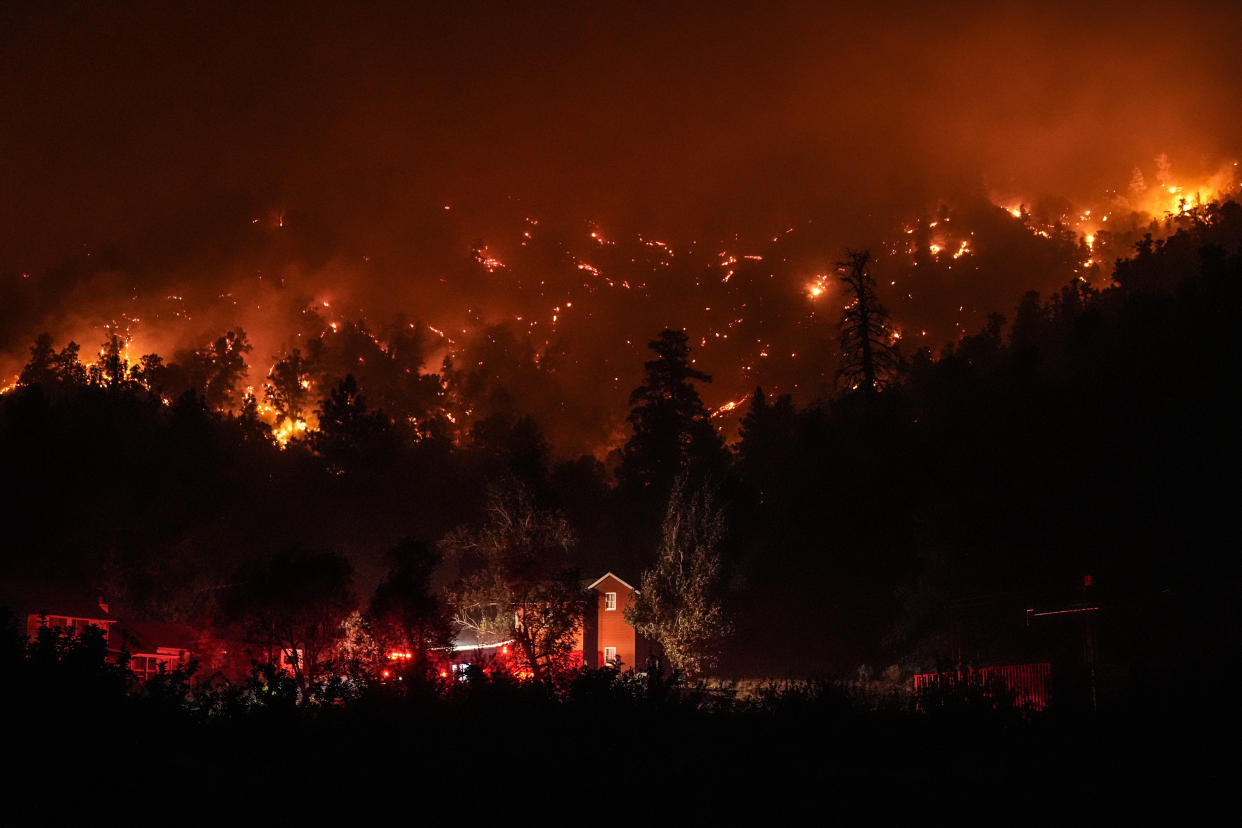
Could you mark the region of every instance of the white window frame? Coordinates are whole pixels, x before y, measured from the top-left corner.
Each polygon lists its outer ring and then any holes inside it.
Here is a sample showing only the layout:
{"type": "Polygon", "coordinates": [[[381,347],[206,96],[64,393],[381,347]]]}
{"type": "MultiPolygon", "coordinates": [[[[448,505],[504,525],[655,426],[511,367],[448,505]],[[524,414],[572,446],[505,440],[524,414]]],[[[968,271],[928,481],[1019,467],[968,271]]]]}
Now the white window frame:
{"type": "Polygon", "coordinates": [[[609,665],[617,660],[617,647],[613,646],[607,646],[603,648],[604,656],[604,664],[609,665]]]}
{"type": "Polygon", "coordinates": [[[604,595],[604,607],[605,611],[615,611],[617,607],[617,592],[606,592],[604,595]]]}

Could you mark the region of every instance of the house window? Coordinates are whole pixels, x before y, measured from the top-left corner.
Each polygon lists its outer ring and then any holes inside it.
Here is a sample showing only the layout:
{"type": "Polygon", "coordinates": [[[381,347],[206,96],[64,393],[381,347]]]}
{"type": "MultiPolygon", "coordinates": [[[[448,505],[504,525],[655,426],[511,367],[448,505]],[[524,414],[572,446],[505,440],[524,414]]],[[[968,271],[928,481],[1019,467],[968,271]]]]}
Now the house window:
{"type": "Polygon", "coordinates": [[[613,647],[604,647],[604,661],[606,665],[611,665],[617,663],[617,649],[614,645],[613,647]]]}
{"type": "Polygon", "coordinates": [[[612,611],[616,610],[616,599],[617,595],[614,591],[605,593],[604,609],[607,611],[612,611]]]}
{"type": "Polygon", "coordinates": [[[160,674],[161,670],[170,671],[176,668],[181,660],[175,656],[161,655],[140,655],[131,657],[129,667],[142,683],[160,674]]]}
{"type": "Polygon", "coordinates": [[[130,670],[137,676],[140,681],[145,682],[158,671],[158,660],[144,656],[136,656],[130,659],[130,670]]]}

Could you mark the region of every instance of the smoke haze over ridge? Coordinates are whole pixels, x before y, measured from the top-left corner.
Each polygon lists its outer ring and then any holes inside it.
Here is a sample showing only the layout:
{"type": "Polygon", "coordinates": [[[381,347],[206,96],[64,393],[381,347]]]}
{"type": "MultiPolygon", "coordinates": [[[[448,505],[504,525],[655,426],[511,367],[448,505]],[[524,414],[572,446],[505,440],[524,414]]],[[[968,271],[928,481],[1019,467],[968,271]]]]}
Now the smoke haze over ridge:
{"type": "MultiPolygon", "coordinates": [[[[803,285],[850,246],[880,245],[900,226],[939,204],[1063,197],[1078,205],[1127,185],[1136,166],[1155,184],[1154,157],[1167,152],[1177,173],[1201,181],[1231,162],[1242,137],[1237,53],[1242,16],[1217,4],[1134,4],[1125,9],[971,3],[944,10],[896,3],[880,11],[831,11],[814,4],[758,4],[725,14],[718,5],[611,3],[574,10],[518,10],[501,4],[469,3],[435,11],[394,3],[335,9],[288,5],[191,11],[154,4],[13,4],[0,11],[6,42],[0,54],[0,212],[1,369],[10,376],[42,329],[94,348],[106,323],[134,316],[135,348],[167,353],[241,324],[255,341],[250,380],[258,385],[271,357],[291,345],[307,304],[378,326],[399,311],[464,343],[490,323],[523,329],[546,354],[566,353],[555,383],[530,398],[549,410],[558,396],[590,427],[562,426],[564,446],[596,446],[607,439],[644,357],[644,343],[663,325],[685,326],[715,384],[709,399],[714,408],[761,382],[818,393],[828,366],[810,360],[805,346],[832,341],[833,312],[808,304],[803,285]],[[777,350],[804,361],[749,374],[741,367],[777,350]],[[647,280],[641,301],[601,281],[647,280]],[[713,341],[718,333],[746,340],[754,353],[713,341]],[[672,257],[635,239],[669,244],[672,257]],[[479,267],[491,255],[503,268],[479,267]]],[[[925,311],[938,324],[931,345],[957,332],[957,318],[925,311]]],[[[430,342],[426,370],[436,371],[445,349],[430,342]]],[[[1013,298],[1031,286],[1014,275],[1013,298]]]]}

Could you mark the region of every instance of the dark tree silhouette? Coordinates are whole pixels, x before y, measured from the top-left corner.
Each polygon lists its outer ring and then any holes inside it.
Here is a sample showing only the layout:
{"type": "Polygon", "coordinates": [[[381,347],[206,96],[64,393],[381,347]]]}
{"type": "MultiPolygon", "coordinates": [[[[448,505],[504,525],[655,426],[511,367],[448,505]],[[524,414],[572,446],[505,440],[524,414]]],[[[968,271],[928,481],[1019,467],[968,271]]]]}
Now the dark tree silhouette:
{"type": "Polygon", "coordinates": [[[257,398],[251,393],[247,393],[243,396],[240,410],[234,414],[228,415],[228,421],[238,429],[245,441],[255,443],[270,443],[274,442],[272,431],[259,415],[259,408],[257,398]]]}
{"type": "Polygon", "coordinates": [[[740,440],[736,448],[739,470],[742,476],[754,486],[761,501],[775,492],[782,482],[782,469],[790,465],[792,460],[791,453],[797,450],[796,434],[798,427],[797,411],[790,395],[783,395],[770,403],[761,388],[756,388],[748,411],[741,423],[739,431],[740,440]]]}
{"type": "Polygon", "coordinates": [[[711,376],[692,367],[686,333],[666,328],[649,346],[657,357],[646,362],[644,382],[631,393],[629,420],[634,432],[624,448],[617,474],[619,485],[617,491],[622,519],[620,542],[616,549],[616,566],[637,570],[650,564],[657,548],[661,522],[676,478],[686,472],[696,481],[725,473],[730,459],[693,382],[711,382],[711,376]]]}
{"type": "Polygon", "coordinates": [[[485,473],[490,477],[513,475],[529,488],[539,501],[546,491],[551,449],[538,424],[529,416],[517,418],[510,412],[502,410],[476,422],[469,428],[470,447],[481,458],[485,473]]]}
{"type": "Polygon", "coordinates": [[[195,372],[207,406],[219,411],[231,407],[238,401],[238,386],[247,374],[245,356],[253,347],[247,342],[245,331],[239,328],[227,332],[205,348],[195,354],[195,372]]]}
{"type": "Polygon", "coordinates": [[[837,372],[837,382],[848,390],[860,390],[869,394],[879,392],[895,380],[899,363],[887,314],[875,296],[873,279],[868,268],[870,252],[846,250],[846,259],[838,264],[842,281],[847,287],[851,301],[843,311],[840,325],[841,335],[841,364],[837,372]]]}
{"type": "Polygon", "coordinates": [[[238,585],[229,590],[221,604],[226,625],[236,625],[249,643],[258,647],[268,663],[289,666],[304,693],[332,667],[332,650],[343,634],[342,624],[356,606],[352,583],[352,568],[346,559],[336,554],[293,551],[280,554],[267,562],[249,567],[238,575],[238,585]]]}
{"type": "Polygon", "coordinates": [[[711,382],[711,376],[691,366],[686,333],[666,328],[649,346],[656,354],[656,358],[645,363],[645,381],[630,394],[631,411],[628,417],[634,434],[624,448],[618,475],[623,485],[633,490],[645,491],[662,503],[672,488],[673,482],[682,471],[688,468],[696,472],[717,471],[727,464],[728,455],[693,382],[711,382]]]}
{"type": "Polygon", "coordinates": [[[37,384],[47,386],[57,382],[59,378],[55,363],[56,353],[53,347],[53,337],[48,333],[43,333],[37,336],[35,343],[30,347],[31,357],[19,376],[18,383],[24,386],[37,384]]]}
{"type": "Polygon", "coordinates": [[[134,381],[155,396],[162,396],[166,386],[168,370],[162,357],[154,352],[142,356],[139,363],[131,367],[131,375],[134,381]]]}
{"type": "Polygon", "coordinates": [[[312,433],[310,439],[311,447],[336,468],[341,470],[352,467],[365,457],[374,454],[391,435],[391,422],[382,411],[370,411],[351,373],[335,386],[316,412],[318,416],[318,430],[312,433]]]}
{"type": "Polygon", "coordinates": [[[52,348],[53,341],[50,334],[44,333],[38,336],[35,343],[30,348],[31,358],[19,376],[18,384],[24,386],[35,385],[52,386],[62,384],[85,384],[87,377],[86,369],[80,361],[78,344],[71,341],[58,353],[52,348]]]}
{"type": "Polygon", "coordinates": [[[449,608],[432,589],[431,579],[442,558],[434,550],[417,541],[406,540],[392,550],[390,554],[393,566],[385,580],[377,587],[369,607],[373,632],[382,654],[397,651],[411,654],[409,666],[416,669],[424,669],[434,662],[437,649],[446,650],[453,642],[453,627],[449,608]]]}

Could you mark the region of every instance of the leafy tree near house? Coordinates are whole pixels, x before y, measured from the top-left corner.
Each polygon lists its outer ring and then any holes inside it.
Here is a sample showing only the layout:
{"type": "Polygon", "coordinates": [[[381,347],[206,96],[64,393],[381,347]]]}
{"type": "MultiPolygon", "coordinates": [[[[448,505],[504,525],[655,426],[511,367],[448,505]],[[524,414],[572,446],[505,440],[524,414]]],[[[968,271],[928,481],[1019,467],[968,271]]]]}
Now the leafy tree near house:
{"type": "Polygon", "coordinates": [[[453,621],[459,628],[471,631],[482,645],[511,640],[520,671],[541,682],[570,667],[570,657],[586,600],[568,556],[577,540],[562,514],[537,508],[528,490],[512,479],[489,489],[486,518],[481,526],[456,529],[440,543],[443,550],[458,561],[464,573],[452,590],[453,621]]]}
{"type": "Polygon", "coordinates": [[[626,618],[641,634],[659,641],[671,666],[691,676],[701,675],[714,667],[718,660],[722,643],[731,634],[732,626],[722,604],[721,548],[726,535],[725,517],[715,487],[708,485],[692,488],[684,474],[676,481],[664,521],[658,558],[654,566],[643,573],[640,588],[626,612],[626,618]]]}
{"type": "Polygon", "coordinates": [[[331,673],[337,644],[343,635],[342,624],[356,606],[352,580],[352,568],[346,559],[334,553],[317,553],[295,550],[277,555],[269,561],[248,568],[239,574],[236,584],[223,599],[221,607],[224,622],[238,629],[248,642],[257,647],[269,663],[288,666],[304,695],[318,681],[331,673]]]}

